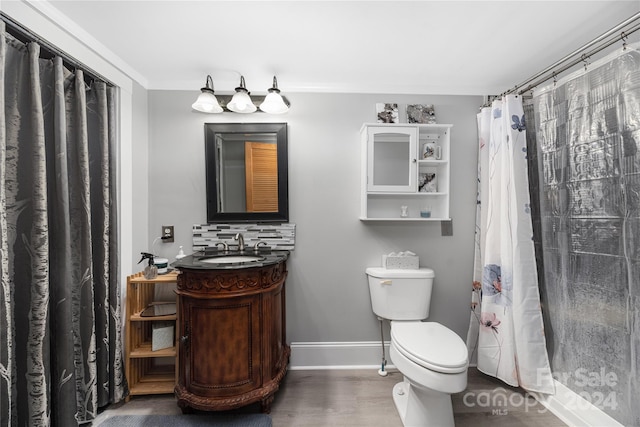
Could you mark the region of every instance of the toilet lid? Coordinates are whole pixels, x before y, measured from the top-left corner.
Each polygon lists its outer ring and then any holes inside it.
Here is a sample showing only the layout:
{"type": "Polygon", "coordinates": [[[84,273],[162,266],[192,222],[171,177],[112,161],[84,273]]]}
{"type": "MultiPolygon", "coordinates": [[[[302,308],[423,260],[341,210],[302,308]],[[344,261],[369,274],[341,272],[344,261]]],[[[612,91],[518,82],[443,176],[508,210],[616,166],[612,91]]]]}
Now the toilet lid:
{"type": "Polygon", "coordinates": [[[455,333],[437,322],[423,322],[417,321],[405,322],[391,321],[391,336],[398,350],[405,356],[414,362],[428,369],[443,373],[456,373],[463,372],[468,367],[467,348],[461,338],[455,333]]]}

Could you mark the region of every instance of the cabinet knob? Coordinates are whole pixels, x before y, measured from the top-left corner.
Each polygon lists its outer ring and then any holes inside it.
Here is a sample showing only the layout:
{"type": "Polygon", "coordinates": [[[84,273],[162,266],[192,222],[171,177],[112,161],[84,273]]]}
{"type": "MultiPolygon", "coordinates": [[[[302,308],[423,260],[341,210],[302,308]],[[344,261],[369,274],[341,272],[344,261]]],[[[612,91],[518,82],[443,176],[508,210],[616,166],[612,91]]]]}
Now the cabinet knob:
{"type": "Polygon", "coordinates": [[[416,161],[418,160],[414,158],[412,161],[414,163],[418,162],[416,161]]]}

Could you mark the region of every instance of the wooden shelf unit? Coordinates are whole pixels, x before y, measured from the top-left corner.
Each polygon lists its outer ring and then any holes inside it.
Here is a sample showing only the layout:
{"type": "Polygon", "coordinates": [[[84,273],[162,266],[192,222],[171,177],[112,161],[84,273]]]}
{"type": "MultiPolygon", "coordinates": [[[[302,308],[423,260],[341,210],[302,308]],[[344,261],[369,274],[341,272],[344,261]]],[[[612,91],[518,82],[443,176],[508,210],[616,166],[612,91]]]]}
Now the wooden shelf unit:
{"type": "Polygon", "coordinates": [[[178,315],[173,315],[146,317],[141,316],[142,311],[154,302],[155,286],[177,285],[178,272],[171,272],[152,279],[146,279],[142,272],[127,277],[126,311],[125,326],[125,353],[126,373],[129,389],[129,396],[140,395],[173,393],[177,378],[176,323],[178,315]],[[174,346],[154,351],[152,345],[153,324],[160,321],[165,322],[172,322],[174,327],[174,346]]]}

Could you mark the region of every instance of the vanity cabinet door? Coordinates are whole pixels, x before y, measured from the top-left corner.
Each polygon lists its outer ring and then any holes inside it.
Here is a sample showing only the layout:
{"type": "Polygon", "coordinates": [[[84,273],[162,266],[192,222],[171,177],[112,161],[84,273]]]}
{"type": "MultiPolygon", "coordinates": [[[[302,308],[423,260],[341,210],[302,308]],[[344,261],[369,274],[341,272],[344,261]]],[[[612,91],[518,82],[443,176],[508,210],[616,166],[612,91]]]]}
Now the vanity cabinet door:
{"type": "Polygon", "coordinates": [[[417,192],[417,128],[413,126],[397,126],[395,127],[368,127],[367,132],[367,189],[371,192],[417,192]]]}
{"type": "Polygon", "coordinates": [[[214,397],[227,396],[245,393],[260,387],[262,383],[260,329],[260,299],[253,296],[242,296],[233,298],[205,299],[186,297],[181,297],[181,309],[185,320],[182,325],[184,337],[181,350],[181,357],[185,357],[184,364],[184,384],[190,392],[200,396],[214,397]]]}

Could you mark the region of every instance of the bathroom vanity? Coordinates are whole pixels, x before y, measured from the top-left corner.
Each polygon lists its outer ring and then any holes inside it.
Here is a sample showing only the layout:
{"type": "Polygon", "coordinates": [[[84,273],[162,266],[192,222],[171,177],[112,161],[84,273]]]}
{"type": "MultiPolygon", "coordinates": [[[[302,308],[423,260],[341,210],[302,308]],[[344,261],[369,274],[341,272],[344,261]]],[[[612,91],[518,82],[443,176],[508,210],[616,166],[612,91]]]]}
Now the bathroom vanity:
{"type": "Polygon", "coordinates": [[[178,307],[178,380],[175,390],[178,406],[186,413],[192,409],[208,411],[230,410],[260,401],[262,411],[268,413],[275,393],[286,372],[291,349],[286,342],[285,289],[287,251],[231,253],[214,251],[194,254],[173,263],[180,272],[177,283],[178,307]]]}

